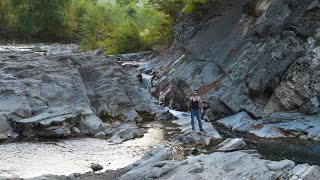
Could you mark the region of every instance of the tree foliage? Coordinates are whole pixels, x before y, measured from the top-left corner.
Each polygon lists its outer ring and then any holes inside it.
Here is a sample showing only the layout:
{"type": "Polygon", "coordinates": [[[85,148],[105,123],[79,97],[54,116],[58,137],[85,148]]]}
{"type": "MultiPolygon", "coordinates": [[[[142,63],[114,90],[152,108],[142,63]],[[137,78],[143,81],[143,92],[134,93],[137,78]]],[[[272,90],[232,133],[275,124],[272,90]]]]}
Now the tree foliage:
{"type": "Polygon", "coordinates": [[[182,11],[188,13],[192,13],[196,11],[199,4],[203,4],[207,1],[205,0],[183,0],[184,2],[185,3],[183,8],[182,11]]]}
{"type": "Polygon", "coordinates": [[[1,0],[0,3],[0,35],[5,38],[8,39],[10,39],[10,33],[12,36],[13,32],[10,31],[15,28],[17,23],[17,17],[14,12],[14,8],[11,3],[11,0],[1,0]]]}
{"type": "Polygon", "coordinates": [[[94,49],[98,47],[104,46],[106,50],[106,54],[112,54],[130,52],[135,52],[143,50],[155,50],[159,47],[167,46],[171,43],[172,37],[172,22],[168,15],[158,10],[152,6],[144,6],[138,5],[136,1],[130,0],[119,0],[114,4],[110,3],[102,4],[97,4],[94,6],[88,7],[81,20],[80,26],[81,42],[81,47],[86,50],[89,49],[94,49]]]}
{"type": "Polygon", "coordinates": [[[115,0],[114,3],[109,2],[103,3],[97,0],[0,0],[0,38],[11,39],[22,41],[63,42],[78,42],[83,50],[88,50],[97,48],[104,46],[107,54],[133,52],[144,50],[155,50],[169,46],[173,39],[172,29],[175,18],[181,9],[187,12],[192,11],[199,3],[203,3],[206,0],[115,0]]]}
{"type": "Polygon", "coordinates": [[[138,27],[133,23],[129,22],[122,24],[116,28],[115,29],[111,34],[111,38],[108,38],[105,43],[107,45],[106,49],[108,54],[114,54],[121,53],[134,52],[138,51],[143,50],[143,43],[141,38],[140,35],[138,27]]]}

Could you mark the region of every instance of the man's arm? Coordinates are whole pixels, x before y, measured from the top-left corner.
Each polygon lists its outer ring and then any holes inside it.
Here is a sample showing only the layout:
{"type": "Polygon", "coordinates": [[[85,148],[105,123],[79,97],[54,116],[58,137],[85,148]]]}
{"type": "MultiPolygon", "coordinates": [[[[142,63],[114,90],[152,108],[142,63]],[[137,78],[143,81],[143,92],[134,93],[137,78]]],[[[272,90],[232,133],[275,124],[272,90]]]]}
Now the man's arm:
{"type": "Polygon", "coordinates": [[[199,101],[201,112],[202,114],[203,112],[203,104],[202,99],[199,95],[199,101]]]}

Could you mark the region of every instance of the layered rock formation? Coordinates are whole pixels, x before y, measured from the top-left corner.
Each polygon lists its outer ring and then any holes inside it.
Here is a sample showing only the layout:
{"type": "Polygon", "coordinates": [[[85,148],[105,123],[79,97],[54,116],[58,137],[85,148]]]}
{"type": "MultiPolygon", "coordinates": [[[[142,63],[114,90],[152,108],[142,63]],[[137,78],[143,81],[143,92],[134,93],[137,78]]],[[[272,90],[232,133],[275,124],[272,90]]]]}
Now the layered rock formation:
{"type": "MultiPolygon", "coordinates": [[[[207,114],[211,120],[245,111],[252,119],[261,119],[266,118],[273,114],[282,112],[291,113],[297,113],[301,116],[319,114],[319,83],[318,70],[319,66],[320,24],[320,2],[316,0],[305,1],[283,0],[276,1],[262,0],[229,0],[225,1],[213,0],[208,0],[202,9],[202,16],[181,15],[175,28],[175,41],[165,57],[152,67],[161,69],[154,80],[154,91],[160,92],[163,103],[182,110],[186,110],[186,102],[193,89],[197,89],[202,93],[208,109],[207,114]]],[[[300,134],[307,134],[301,130],[300,134]]],[[[315,125],[319,122],[311,122],[315,125]]]]}
{"type": "Polygon", "coordinates": [[[40,45],[40,46],[16,49],[8,46],[3,48],[0,57],[0,132],[2,140],[6,136],[14,136],[18,133],[28,136],[36,135],[45,136],[65,136],[71,133],[82,134],[94,134],[99,132],[108,131],[108,129],[114,121],[129,121],[133,123],[143,121],[139,114],[140,113],[154,114],[163,112],[157,104],[157,100],[149,95],[139,82],[137,77],[127,73],[125,69],[116,61],[111,59],[89,53],[73,53],[74,49],[69,45],[61,46],[57,49],[55,45],[51,46],[40,45]]]}

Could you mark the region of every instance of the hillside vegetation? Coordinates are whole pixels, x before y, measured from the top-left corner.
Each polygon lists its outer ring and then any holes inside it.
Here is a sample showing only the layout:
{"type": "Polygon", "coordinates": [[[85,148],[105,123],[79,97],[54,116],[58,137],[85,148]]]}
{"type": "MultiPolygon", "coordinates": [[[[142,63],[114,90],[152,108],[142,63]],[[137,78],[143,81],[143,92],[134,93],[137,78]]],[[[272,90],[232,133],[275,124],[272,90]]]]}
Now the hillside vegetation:
{"type": "Polygon", "coordinates": [[[205,2],[202,0],[146,0],[138,2],[134,0],[99,1],[97,0],[48,0],[44,1],[28,0],[1,0],[0,5],[0,43],[10,43],[17,42],[21,43],[30,42],[78,42],[83,50],[95,49],[104,46],[106,54],[133,52],[145,50],[157,50],[165,48],[169,46],[173,39],[172,29],[175,17],[181,9],[187,12],[192,12],[195,8],[197,4],[205,2]]]}

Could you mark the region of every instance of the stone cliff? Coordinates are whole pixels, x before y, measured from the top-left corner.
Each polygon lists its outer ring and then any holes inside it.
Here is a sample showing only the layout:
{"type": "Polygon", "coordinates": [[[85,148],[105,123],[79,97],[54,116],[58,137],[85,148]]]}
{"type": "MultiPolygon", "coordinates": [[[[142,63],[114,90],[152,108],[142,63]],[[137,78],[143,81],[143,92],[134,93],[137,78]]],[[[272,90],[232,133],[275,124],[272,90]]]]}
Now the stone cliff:
{"type": "MultiPolygon", "coordinates": [[[[228,0],[224,1],[214,0],[209,0],[202,8],[202,16],[180,15],[175,28],[175,41],[165,56],[159,61],[153,65],[154,69],[159,68],[153,84],[153,91],[164,93],[161,97],[163,103],[177,109],[186,110],[186,99],[191,93],[193,89],[198,89],[202,94],[207,107],[207,115],[209,120],[215,119],[245,111],[252,119],[265,119],[276,113],[281,115],[283,119],[275,117],[278,121],[294,119],[299,116],[319,115],[319,98],[320,90],[319,86],[320,44],[320,2],[316,0],[301,1],[287,0],[276,1],[272,0],[228,0]]],[[[308,128],[313,128],[320,123],[314,122],[308,128]]],[[[300,134],[307,134],[304,130],[300,130],[300,134]]],[[[316,117],[311,121],[318,121],[316,117]]],[[[263,128],[262,124],[256,128],[263,128]]]]}

